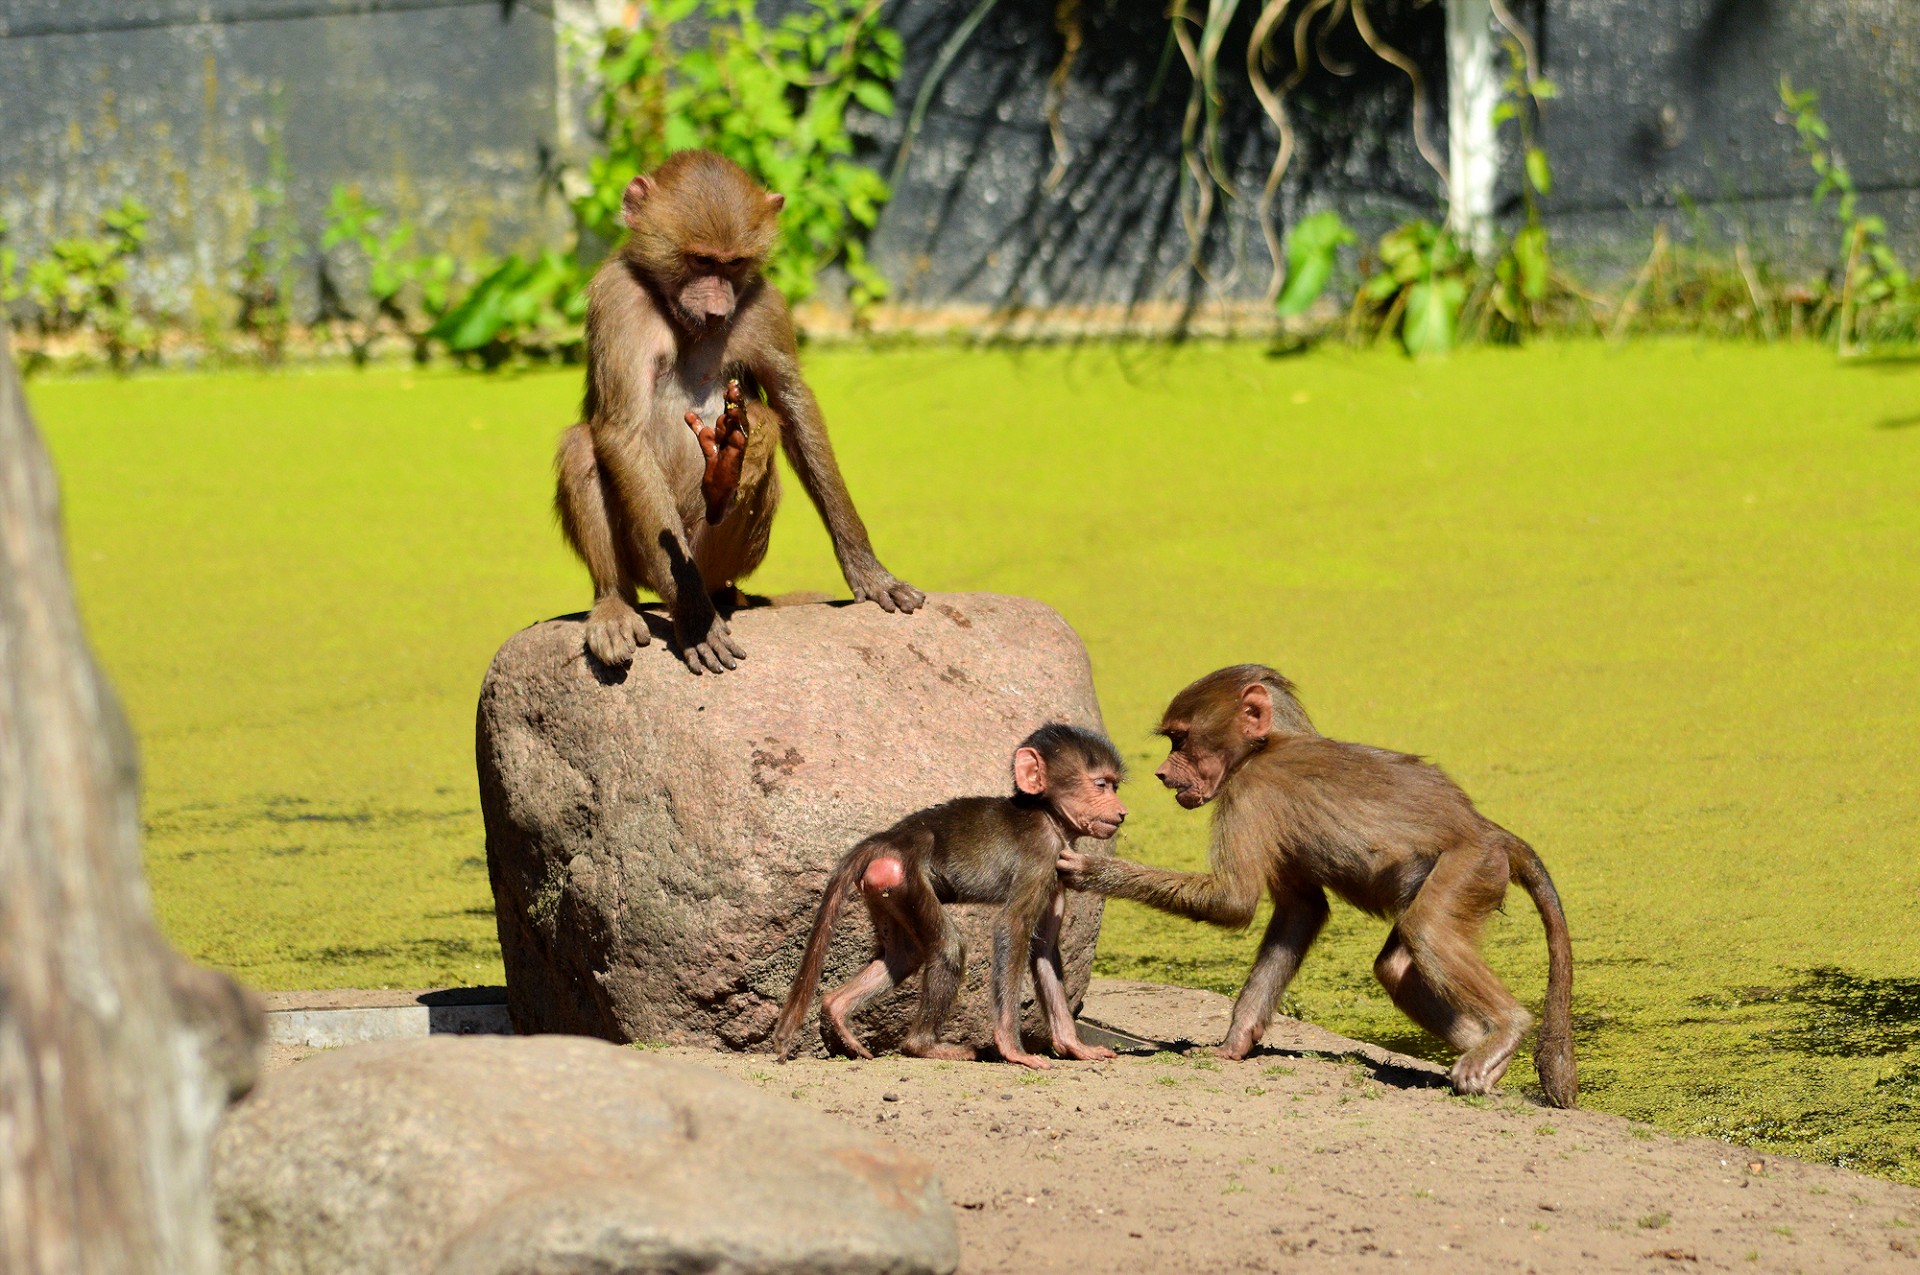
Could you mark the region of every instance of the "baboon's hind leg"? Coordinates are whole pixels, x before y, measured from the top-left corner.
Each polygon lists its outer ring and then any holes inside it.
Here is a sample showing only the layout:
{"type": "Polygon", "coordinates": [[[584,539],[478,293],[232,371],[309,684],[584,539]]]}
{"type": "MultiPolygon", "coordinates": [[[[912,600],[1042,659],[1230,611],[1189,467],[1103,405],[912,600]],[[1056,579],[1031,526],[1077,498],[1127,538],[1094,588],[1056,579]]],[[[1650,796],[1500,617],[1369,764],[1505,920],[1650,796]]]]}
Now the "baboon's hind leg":
{"type": "Polygon", "coordinates": [[[930,889],[916,891],[908,901],[917,935],[922,938],[924,968],[921,999],[900,1051],[905,1054],[930,1059],[970,1061],[978,1056],[972,1047],[938,1041],[938,1034],[947,1017],[964,978],[966,955],[963,939],[930,889]]]}
{"type": "Polygon", "coordinates": [[[1375,973],[1397,1006],[1412,1019],[1462,1052],[1448,1075],[1454,1090],[1463,1094],[1484,1094],[1498,1085],[1531,1022],[1531,1015],[1502,983],[1477,949],[1480,926],[1502,899],[1508,882],[1506,856],[1479,845],[1465,845],[1443,852],[1412,903],[1400,917],[1375,963],[1375,973]]]}
{"type": "Polygon", "coordinates": [[[588,568],[595,592],[595,602],[586,623],[585,646],[602,663],[616,667],[628,665],[637,649],[650,643],[650,633],[637,607],[637,591],[620,544],[618,528],[610,514],[604,477],[594,452],[591,434],[586,424],[576,424],[563,435],[556,463],[557,483],[555,506],[564,535],[588,568]]]}
{"type": "Polygon", "coordinates": [[[821,997],[821,1022],[831,1042],[856,1057],[871,1058],[872,1054],[853,1032],[848,1020],[873,998],[894,988],[919,969],[925,958],[925,949],[914,940],[910,924],[902,924],[899,896],[862,891],[875,935],[875,956],[852,980],[821,997]]]}

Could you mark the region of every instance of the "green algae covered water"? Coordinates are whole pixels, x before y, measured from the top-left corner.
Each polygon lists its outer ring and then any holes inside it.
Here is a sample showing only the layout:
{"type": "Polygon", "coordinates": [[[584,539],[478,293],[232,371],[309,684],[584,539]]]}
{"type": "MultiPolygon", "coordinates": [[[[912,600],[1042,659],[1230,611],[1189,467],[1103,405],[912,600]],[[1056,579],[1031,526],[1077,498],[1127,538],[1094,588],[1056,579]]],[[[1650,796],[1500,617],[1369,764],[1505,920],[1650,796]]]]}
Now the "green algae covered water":
{"type": "MultiPolygon", "coordinates": [[[[886,563],[924,588],[1010,591],[1047,599],[1090,647],[1109,728],[1138,774],[1121,853],[1171,866],[1203,865],[1207,822],[1152,788],[1157,709],[1192,676],[1232,661],[1269,661],[1295,679],[1323,731],[1429,755],[1545,857],[1575,932],[1577,1041],[1587,1105],[1920,1183],[1920,364],[1841,362],[1817,348],[1577,344],[1467,353],[1436,365],[1337,350],[1277,359],[1255,345],[815,352],[809,363],[853,491],[886,563]]],[[[550,448],[578,404],[578,371],[490,378],[394,369],[36,382],[29,391],[61,470],[82,609],[145,745],[149,868],[162,921],[176,944],[262,987],[420,985],[500,978],[471,762],[472,701],[492,650],[521,624],[584,607],[588,588],[550,523],[550,448]]],[[[1341,909],[1295,985],[1288,1008],[1343,1032],[1435,1057],[1444,1053],[1397,1015],[1369,976],[1383,925],[1341,909]]],[[[1102,938],[1101,972],[1237,989],[1258,932],[1223,933],[1116,904],[1102,938]]],[[[839,587],[824,533],[792,484],[759,590],[839,587]]],[[[1519,891],[1488,931],[1492,959],[1536,1003],[1546,963],[1537,917],[1519,891]]]]}

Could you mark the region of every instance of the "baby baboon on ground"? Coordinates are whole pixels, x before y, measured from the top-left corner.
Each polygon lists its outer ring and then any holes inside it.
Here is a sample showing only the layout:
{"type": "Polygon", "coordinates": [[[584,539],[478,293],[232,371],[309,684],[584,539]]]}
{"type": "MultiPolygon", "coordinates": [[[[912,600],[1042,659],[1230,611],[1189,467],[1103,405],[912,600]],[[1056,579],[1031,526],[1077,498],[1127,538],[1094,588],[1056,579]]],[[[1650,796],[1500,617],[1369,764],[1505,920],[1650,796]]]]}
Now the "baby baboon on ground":
{"type": "Polygon", "coordinates": [[[1071,725],[1047,724],[1026,738],[1013,755],[1014,793],[1008,797],[965,797],[917,812],[856,845],[830,874],[802,961],[772,1038],[780,1058],[788,1057],[820,977],[834,923],[849,891],[858,883],[877,937],[874,959],[858,976],[821,999],[822,1022],[833,1044],[859,1057],[872,1056],[848,1027],[848,1018],[872,998],[924,968],[920,1001],[900,1051],[920,1058],[974,1059],[972,1047],[938,1042],[938,1034],[965,975],[965,944],[941,905],[948,903],[1003,903],[993,934],[994,1045],[1004,1060],[1046,1070],[1049,1062],[1022,1049],[1018,1020],[1022,972],[1030,954],[1036,993],[1047,1018],[1056,1055],[1077,1060],[1111,1059],[1114,1052],[1080,1042],[1065,995],[1058,942],[1065,901],[1055,864],[1078,837],[1112,838],[1128,813],[1117,795],[1125,766],[1106,737],[1071,725]]]}

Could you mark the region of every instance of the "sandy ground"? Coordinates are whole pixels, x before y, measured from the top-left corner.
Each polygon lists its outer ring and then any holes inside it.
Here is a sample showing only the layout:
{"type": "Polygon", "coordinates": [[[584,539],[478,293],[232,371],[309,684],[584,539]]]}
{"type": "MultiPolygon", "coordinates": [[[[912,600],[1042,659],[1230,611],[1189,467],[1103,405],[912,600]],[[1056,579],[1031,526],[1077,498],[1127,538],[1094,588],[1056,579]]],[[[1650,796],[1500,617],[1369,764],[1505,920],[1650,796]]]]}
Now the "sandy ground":
{"type": "MultiPolygon", "coordinates": [[[[1834,1168],[1768,1157],[1712,1140],[1680,1139],[1604,1113],[1556,1111],[1509,1092],[1486,1101],[1451,1098],[1438,1068],[1281,1018],[1254,1059],[1220,1063],[1203,1048],[1223,1035],[1229,1002],[1211,992],[1097,980],[1082,1015],[1123,1051],[1113,1063],[1059,1064],[1044,1074],[1000,1064],[802,1059],[778,1066],[766,1056],[665,1050],[878,1132],[933,1161],[955,1209],[966,1271],[1352,1271],[1380,1266],[1422,1270],[1575,1272],[1692,1269],[1833,1272],[1887,1270],[1920,1274],[1920,1192],[1834,1168]]],[[[302,1052],[278,1048],[270,1065],[286,1065],[302,1052]]]]}

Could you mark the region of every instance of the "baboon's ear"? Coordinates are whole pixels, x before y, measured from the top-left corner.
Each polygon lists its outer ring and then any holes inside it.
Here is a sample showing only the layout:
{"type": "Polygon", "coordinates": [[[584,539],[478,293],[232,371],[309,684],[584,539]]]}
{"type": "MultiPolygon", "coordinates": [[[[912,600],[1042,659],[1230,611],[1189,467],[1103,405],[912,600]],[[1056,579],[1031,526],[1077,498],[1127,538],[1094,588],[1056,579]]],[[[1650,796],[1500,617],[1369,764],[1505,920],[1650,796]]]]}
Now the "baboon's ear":
{"type": "Polygon", "coordinates": [[[1243,736],[1250,741],[1264,739],[1270,734],[1273,720],[1273,709],[1270,689],[1262,683],[1255,683],[1243,688],[1240,698],[1239,720],[1243,736]]]}
{"type": "Polygon", "coordinates": [[[1043,796],[1047,789],[1047,770],[1045,760],[1035,748],[1021,747],[1016,751],[1013,761],[1014,780],[1018,791],[1031,796],[1043,796]]]}
{"type": "Polygon", "coordinates": [[[784,207],[786,200],[785,194],[775,193],[768,193],[766,197],[767,207],[774,213],[779,213],[784,207]]]}
{"type": "Polygon", "coordinates": [[[630,229],[634,228],[645,200],[653,195],[656,189],[655,183],[645,174],[635,175],[623,194],[622,209],[623,219],[630,229]]]}

